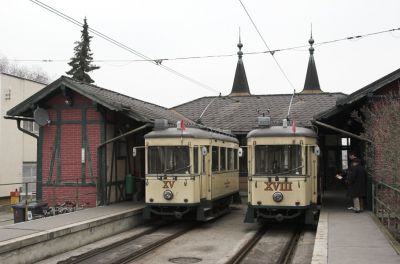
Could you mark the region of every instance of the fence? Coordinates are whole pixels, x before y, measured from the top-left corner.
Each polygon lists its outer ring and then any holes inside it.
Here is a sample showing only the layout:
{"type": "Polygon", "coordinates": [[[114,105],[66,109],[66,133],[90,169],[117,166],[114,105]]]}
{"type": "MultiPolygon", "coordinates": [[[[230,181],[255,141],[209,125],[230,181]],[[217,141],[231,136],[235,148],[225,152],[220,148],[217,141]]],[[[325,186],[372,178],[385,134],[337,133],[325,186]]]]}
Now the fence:
{"type": "MultiPolygon", "coordinates": [[[[31,202],[36,201],[36,192],[34,191],[36,188],[36,183],[37,182],[33,181],[31,182],[27,182],[7,183],[2,183],[1,182],[0,187],[3,187],[3,189],[8,187],[8,188],[10,192],[14,192],[15,189],[18,194],[19,199],[18,199],[17,203],[21,201],[26,201],[31,202]]],[[[0,206],[3,208],[8,206],[9,208],[12,204],[16,204],[11,202],[11,199],[9,203],[5,203],[3,202],[0,206]]]]}
{"type": "Polygon", "coordinates": [[[374,213],[378,218],[381,222],[396,239],[400,242],[400,190],[399,186],[395,185],[390,185],[383,182],[374,180],[372,184],[372,209],[374,213]]]}

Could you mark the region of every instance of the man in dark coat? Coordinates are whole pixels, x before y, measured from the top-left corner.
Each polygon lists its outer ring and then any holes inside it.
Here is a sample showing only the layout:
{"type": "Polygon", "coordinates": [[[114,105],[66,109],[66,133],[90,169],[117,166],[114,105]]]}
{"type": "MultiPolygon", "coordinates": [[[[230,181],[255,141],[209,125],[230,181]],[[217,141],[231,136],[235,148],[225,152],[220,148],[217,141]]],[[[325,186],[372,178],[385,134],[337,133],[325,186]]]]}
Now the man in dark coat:
{"type": "Polygon", "coordinates": [[[366,195],[366,177],[367,177],[365,169],[362,167],[359,159],[354,159],[351,164],[352,168],[349,170],[347,179],[348,185],[348,192],[349,196],[353,199],[353,210],[357,213],[358,213],[363,210],[363,200],[366,195]]]}

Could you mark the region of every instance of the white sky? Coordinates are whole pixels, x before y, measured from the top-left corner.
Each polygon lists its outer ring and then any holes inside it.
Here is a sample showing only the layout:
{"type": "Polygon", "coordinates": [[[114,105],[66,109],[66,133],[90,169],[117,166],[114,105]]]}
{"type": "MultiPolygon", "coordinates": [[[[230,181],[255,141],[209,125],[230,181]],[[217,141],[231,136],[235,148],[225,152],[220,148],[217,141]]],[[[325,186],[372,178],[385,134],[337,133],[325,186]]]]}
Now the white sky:
{"type": "MultiPolygon", "coordinates": [[[[89,0],[41,0],[45,3],[80,21],[86,16],[89,26],[152,58],[166,58],[237,53],[238,29],[240,25],[244,52],[261,51],[266,49],[238,0],[115,0],[111,1],[89,0]]],[[[296,0],[290,1],[242,0],[271,49],[275,49],[308,44],[311,22],[313,26],[313,36],[316,43],[334,39],[400,27],[400,0],[296,0]]],[[[67,62],[73,54],[74,42],[80,39],[80,28],[27,0],[0,0],[0,56],[6,56],[9,60],[52,59],[62,59],[67,61],[50,63],[38,62],[18,62],[27,66],[39,66],[49,74],[53,81],[69,70],[67,62]]],[[[315,58],[322,91],[350,93],[395,70],[400,67],[400,30],[375,36],[316,47],[315,58]]],[[[217,94],[178,77],[148,62],[102,62],[97,64],[102,67],[91,74],[97,85],[143,100],[169,107],[184,103],[199,97],[217,94]]],[[[230,94],[237,61],[235,57],[177,61],[164,61],[163,64],[210,86],[224,95],[230,94]]],[[[251,94],[291,93],[292,89],[269,54],[243,56],[251,94]]],[[[309,53],[307,48],[278,52],[275,56],[298,91],[303,88],[309,53]]],[[[94,35],[91,45],[95,60],[120,59],[139,59],[136,56],[94,35]]]]}

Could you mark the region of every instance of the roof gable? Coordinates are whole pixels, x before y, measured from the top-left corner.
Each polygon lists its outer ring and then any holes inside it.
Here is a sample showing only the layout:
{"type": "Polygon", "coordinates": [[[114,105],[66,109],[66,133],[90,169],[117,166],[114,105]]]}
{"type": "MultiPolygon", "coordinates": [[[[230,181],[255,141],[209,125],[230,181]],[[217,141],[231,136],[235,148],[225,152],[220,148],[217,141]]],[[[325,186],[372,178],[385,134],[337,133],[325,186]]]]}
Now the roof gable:
{"type": "Polygon", "coordinates": [[[396,70],[371,83],[364,87],[354,92],[347,97],[342,99],[338,101],[338,105],[341,105],[350,104],[361,99],[370,93],[374,93],[380,89],[394,81],[400,79],[400,68],[396,70]]]}
{"type": "Polygon", "coordinates": [[[54,94],[63,87],[66,87],[113,111],[122,112],[128,116],[138,121],[145,122],[152,122],[154,119],[161,118],[167,119],[170,123],[182,119],[182,116],[166,108],[127,96],[116,92],[93,85],[78,81],[68,77],[63,76],[58,79],[27,99],[16,106],[7,112],[7,115],[12,116],[23,116],[32,111],[34,105],[38,104],[43,100],[54,94]]]}
{"type": "Polygon", "coordinates": [[[400,68],[390,73],[375,81],[345,97],[338,100],[337,104],[315,116],[317,120],[329,118],[342,111],[343,106],[355,104],[355,103],[359,102],[369,94],[375,93],[389,84],[395,81],[400,79],[400,68]]]}

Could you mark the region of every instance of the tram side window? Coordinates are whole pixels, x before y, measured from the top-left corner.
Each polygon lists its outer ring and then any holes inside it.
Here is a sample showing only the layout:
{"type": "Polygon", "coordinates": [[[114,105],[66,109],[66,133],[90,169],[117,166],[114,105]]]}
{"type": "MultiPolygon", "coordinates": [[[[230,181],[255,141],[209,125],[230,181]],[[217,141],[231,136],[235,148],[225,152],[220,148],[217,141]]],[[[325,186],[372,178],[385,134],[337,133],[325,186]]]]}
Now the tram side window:
{"type": "Polygon", "coordinates": [[[219,165],[218,163],[219,159],[219,154],[218,147],[214,146],[212,148],[212,171],[214,172],[218,171],[219,165]]]}
{"type": "Polygon", "coordinates": [[[238,170],[238,151],[236,148],[234,151],[234,169],[237,170],[238,170]]]}
{"type": "Polygon", "coordinates": [[[308,167],[309,163],[309,148],[307,145],[305,148],[305,173],[307,175],[309,175],[309,165],[308,167]]]}
{"type": "Polygon", "coordinates": [[[193,163],[194,173],[197,174],[198,172],[198,153],[199,149],[197,145],[196,147],[193,148],[193,161],[194,165],[193,163]]]}
{"type": "Polygon", "coordinates": [[[190,166],[189,151],[189,147],[185,146],[152,146],[148,148],[148,173],[153,174],[188,174],[190,166]]]}
{"type": "Polygon", "coordinates": [[[230,148],[228,148],[227,151],[228,151],[227,153],[228,155],[227,154],[228,162],[228,170],[234,170],[234,149],[230,148]]]}
{"type": "Polygon", "coordinates": [[[256,145],[255,148],[255,163],[256,174],[283,174],[281,175],[290,174],[302,174],[301,157],[301,146],[297,145],[256,145]]]}
{"type": "Polygon", "coordinates": [[[221,147],[220,150],[220,171],[225,171],[227,169],[226,166],[226,149],[225,147],[221,147]]]}

